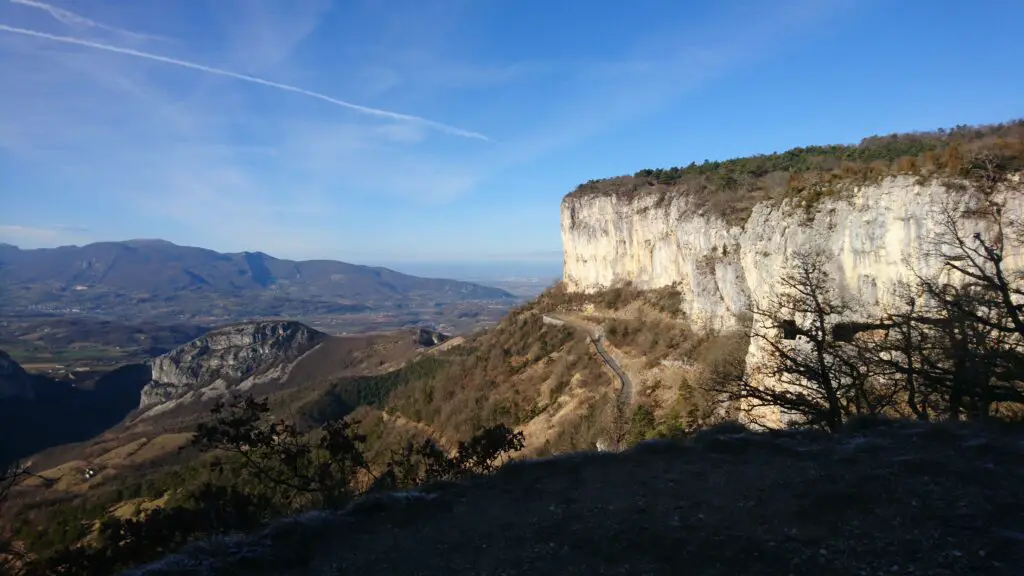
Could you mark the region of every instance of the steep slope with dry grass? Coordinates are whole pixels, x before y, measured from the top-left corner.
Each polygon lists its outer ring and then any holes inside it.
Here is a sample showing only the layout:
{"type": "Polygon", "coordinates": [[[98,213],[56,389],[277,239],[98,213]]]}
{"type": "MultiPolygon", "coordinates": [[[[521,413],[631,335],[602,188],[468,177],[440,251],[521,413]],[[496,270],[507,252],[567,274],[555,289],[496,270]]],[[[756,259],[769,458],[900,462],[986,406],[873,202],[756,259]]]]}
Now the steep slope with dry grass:
{"type": "MultiPolygon", "coordinates": [[[[557,285],[532,302],[512,311],[498,326],[442,349],[432,350],[395,372],[338,382],[311,404],[308,411],[317,423],[352,413],[356,406],[367,405],[398,417],[391,425],[410,424],[434,431],[433,436],[455,442],[468,438],[476,429],[501,423],[522,431],[526,439],[526,455],[544,455],[633,442],[659,433],[664,435],[696,429],[721,418],[699,387],[710,378],[726,378],[742,370],[747,336],[735,333],[709,334],[693,332],[679,312],[679,293],[670,288],[643,292],[624,287],[590,294],[572,294],[557,285]],[[621,381],[588,339],[588,333],[604,332],[604,348],[635,385],[624,403],[620,402],[621,381]],[[545,316],[571,319],[569,324],[558,325],[545,321],[545,316]],[[637,410],[650,415],[650,421],[633,423],[637,410]]],[[[392,437],[377,430],[390,424],[370,417],[374,437],[392,437]]],[[[358,411],[351,417],[363,421],[358,411]]]]}
{"type": "Polygon", "coordinates": [[[614,399],[618,390],[618,381],[598,355],[583,333],[566,326],[546,324],[542,315],[552,307],[544,296],[537,301],[514,310],[496,327],[467,339],[461,344],[414,363],[432,366],[393,391],[380,406],[410,420],[423,423],[447,438],[464,439],[480,428],[500,423],[524,430],[528,452],[540,454],[593,448],[598,440],[614,434],[614,399]]]}
{"type": "MultiPolygon", "coordinates": [[[[557,287],[509,314],[499,325],[487,331],[427,348],[419,346],[415,331],[329,338],[296,361],[282,378],[257,384],[250,390],[256,397],[268,396],[273,414],[309,427],[345,417],[365,439],[366,455],[372,466],[380,466],[407,443],[419,444],[429,439],[448,451],[484,427],[504,424],[524,433],[524,458],[632,444],[647,437],[684,432],[714,420],[704,400],[696,396],[696,378],[720,373],[720,364],[708,350],[718,353],[726,336],[693,334],[678,313],[679,294],[668,289],[643,293],[625,288],[585,295],[569,294],[557,287]],[[551,313],[605,331],[607,350],[637,384],[629,406],[620,402],[620,381],[588,339],[586,330],[544,322],[551,313]]],[[[33,459],[40,477],[24,485],[18,497],[31,504],[31,516],[42,521],[53,506],[74,510],[62,516],[69,526],[93,519],[90,501],[99,512],[127,501],[159,499],[205,477],[194,450],[179,451],[187,442],[192,426],[207,415],[201,406],[169,411],[152,419],[131,420],[82,445],[54,450],[33,459]]]]}

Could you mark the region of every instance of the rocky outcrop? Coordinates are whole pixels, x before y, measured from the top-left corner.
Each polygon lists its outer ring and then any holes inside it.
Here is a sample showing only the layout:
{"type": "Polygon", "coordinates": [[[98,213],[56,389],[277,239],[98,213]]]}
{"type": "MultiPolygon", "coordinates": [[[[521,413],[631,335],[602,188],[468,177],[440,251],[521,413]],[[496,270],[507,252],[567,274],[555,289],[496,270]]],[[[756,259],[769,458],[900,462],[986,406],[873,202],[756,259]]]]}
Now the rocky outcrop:
{"type": "MultiPolygon", "coordinates": [[[[963,182],[951,186],[939,180],[923,181],[911,176],[895,176],[873,185],[852,186],[809,207],[791,200],[758,202],[743,222],[734,225],[703,208],[692,196],[664,197],[654,195],[574,194],[564,198],[561,208],[561,229],[565,259],[564,281],[570,290],[590,292],[627,282],[645,290],[673,285],[682,293],[682,311],[696,328],[731,329],[741,327],[752,302],[763,302],[776,287],[777,277],[797,252],[822,249],[830,258],[830,273],[840,293],[856,304],[856,315],[868,320],[894,302],[897,282],[913,280],[913,269],[928,275],[942,265],[925,246],[942,235],[941,211],[949,207],[959,218],[965,238],[977,233],[992,239],[997,232],[991,222],[967,216],[986,197],[963,182]]],[[[1024,182],[1015,174],[990,198],[1004,204],[1004,217],[1009,222],[1024,216],[1024,182]]],[[[1007,269],[1020,269],[1024,263],[1021,251],[1015,249],[1004,254],[1007,269]]],[[[755,367],[762,358],[756,338],[747,353],[747,368],[755,367]]]]}
{"type": "Polygon", "coordinates": [[[431,347],[441,344],[449,340],[450,336],[439,331],[426,328],[419,328],[416,336],[417,342],[420,346],[431,347]]]}
{"type": "Polygon", "coordinates": [[[203,336],[152,360],[152,381],[143,388],[139,408],[150,414],[160,412],[185,402],[204,399],[224,394],[231,390],[244,390],[261,381],[284,376],[291,365],[301,356],[321,343],[328,335],[297,322],[265,321],[236,324],[212,330],[203,336]]]}
{"type": "Polygon", "coordinates": [[[0,399],[13,397],[22,398],[32,398],[33,394],[31,383],[31,376],[15,361],[5,352],[0,349],[0,399]]]}
{"type": "MultiPolygon", "coordinates": [[[[564,253],[564,280],[570,290],[590,292],[625,282],[647,289],[675,285],[683,294],[683,310],[695,325],[725,328],[734,326],[753,300],[761,300],[771,289],[780,269],[800,250],[818,247],[833,256],[831,272],[844,292],[858,299],[868,313],[889,302],[895,282],[911,278],[908,261],[924,273],[935,269],[939,262],[927,259],[922,242],[940,233],[938,209],[950,201],[960,212],[978,203],[980,195],[969,189],[950,189],[940,181],[920,182],[914,177],[898,175],[875,185],[856,187],[834,198],[824,199],[808,210],[791,201],[758,203],[743,224],[733,225],[699,207],[693,198],[684,196],[661,200],[653,196],[618,197],[613,195],[567,196],[561,205],[561,230],[564,253]]],[[[1009,218],[1024,214],[1024,188],[1018,176],[1002,192],[1009,218]]],[[[964,219],[966,232],[991,232],[985,223],[964,219]]],[[[1022,264],[1020,253],[1006,254],[1010,267],[1022,264]]]]}

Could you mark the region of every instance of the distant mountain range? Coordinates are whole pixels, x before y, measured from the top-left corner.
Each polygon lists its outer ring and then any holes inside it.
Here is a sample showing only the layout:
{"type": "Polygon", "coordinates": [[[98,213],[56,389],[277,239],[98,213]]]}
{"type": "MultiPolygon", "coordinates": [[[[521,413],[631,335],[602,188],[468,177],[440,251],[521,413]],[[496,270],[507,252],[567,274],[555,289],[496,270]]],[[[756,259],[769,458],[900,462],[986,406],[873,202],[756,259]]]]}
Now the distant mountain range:
{"type": "Polygon", "coordinates": [[[399,309],[464,301],[511,300],[515,297],[504,290],[461,281],[415,277],[388,269],[327,260],[297,261],[278,259],[260,252],[224,253],[157,240],[131,240],[47,249],[22,249],[9,245],[0,245],[0,314],[43,312],[85,312],[128,317],[160,316],[182,318],[206,317],[245,318],[290,315],[340,314],[363,311],[399,309]]]}

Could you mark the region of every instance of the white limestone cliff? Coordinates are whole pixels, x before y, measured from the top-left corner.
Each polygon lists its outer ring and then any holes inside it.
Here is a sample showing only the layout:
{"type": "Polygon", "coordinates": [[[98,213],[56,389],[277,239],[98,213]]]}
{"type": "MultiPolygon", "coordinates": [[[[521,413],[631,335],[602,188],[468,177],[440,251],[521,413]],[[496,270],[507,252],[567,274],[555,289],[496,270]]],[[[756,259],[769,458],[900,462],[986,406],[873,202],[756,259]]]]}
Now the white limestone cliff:
{"type": "MultiPolygon", "coordinates": [[[[564,280],[569,290],[589,292],[627,281],[644,290],[675,284],[682,294],[684,311],[696,326],[728,328],[737,325],[737,315],[747,310],[751,300],[766,297],[778,273],[796,251],[817,246],[834,256],[832,273],[846,292],[864,305],[867,314],[888,302],[895,281],[909,278],[906,257],[923,271],[933,270],[937,263],[922,257],[922,242],[939,234],[938,209],[950,199],[962,208],[978,202],[978,195],[968,190],[951,190],[938,181],[918,183],[914,177],[898,176],[820,202],[809,212],[790,203],[761,202],[742,225],[729,225],[719,217],[699,211],[692,200],[684,196],[666,200],[659,206],[655,197],[641,195],[632,199],[605,195],[566,197],[561,206],[561,230],[564,253],[564,280]]],[[[1024,214],[1024,186],[1017,177],[1001,193],[1009,217],[1024,214]]],[[[991,232],[982,221],[963,220],[966,232],[991,232]]],[[[1006,254],[1009,266],[1020,266],[1022,256],[1016,251],[1006,254]]]]}
{"type": "MultiPolygon", "coordinates": [[[[840,291],[859,306],[859,313],[868,318],[892,302],[896,281],[912,279],[908,261],[920,272],[930,273],[940,264],[922,251],[925,241],[940,234],[940,209],[950,201],[960,210],[977,204],[983,196],[968,188],[948,187],[938,180],[920,182],[912,176],[895,176],[874,184],[853,188],[838,196],[822,200],[809,211],[790,202],[763,202],[756,205],[744,223],[732,226],[719,217],[700,210],[692,199],[684,196],[660,200],[654,195],[627,197],[608,195],[568,195],[561,204],[561,230],[564,253],[564,282],[571,291],[589,292],[626,282],[647,290],[674,284],[682,294],[682,310],[696,328],[728,329],[738,327],[749,305],[769,295],[779,274],[796,251],[812,248],[822,249],[831,255],[832,273],[840,291]]],[[[1024,184],[1018,174],[996,193],[1010,219],[1024,215],[1024,184]]],[[[964,218],[961,223],[967,236],[977,231],[991,238],[991,223],[964,218]]],[[[1005,253],[1007,267],[1018,268],[1024,264],[1020,250],[1005,253]]],[[[754,343],[747,357],[748,367],[758,360],[754,343]]]]}

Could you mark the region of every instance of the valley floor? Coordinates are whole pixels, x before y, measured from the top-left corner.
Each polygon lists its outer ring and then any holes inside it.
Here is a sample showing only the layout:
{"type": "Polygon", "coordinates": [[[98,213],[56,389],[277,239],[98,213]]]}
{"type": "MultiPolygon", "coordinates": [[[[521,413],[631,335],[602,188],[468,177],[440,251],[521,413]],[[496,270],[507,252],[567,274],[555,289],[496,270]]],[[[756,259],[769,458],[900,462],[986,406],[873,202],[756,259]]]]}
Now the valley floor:
{"type": "Polygon", "coordinates": [[[342,513],[317,513],[279,522],[258,535],[193,544],[184,553],[134,573],[148,576],[234,574],[558,574],[780,574],[874,575],[879,574],[1017,574],[1024,563],[1024,431],[902,422],[852,428],[831,438],[806,431],[755,434],[724,426],[704,433],[685,443],[648,442],[621,454],[578,454],[508,465],[495,475],[457,484],[431,485],[417,492],[366,497],[342,513]]]}

